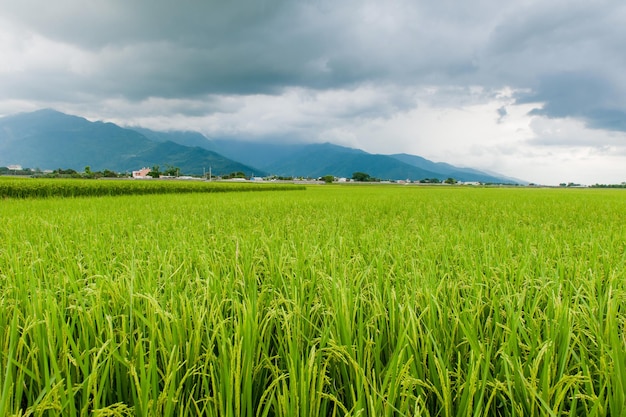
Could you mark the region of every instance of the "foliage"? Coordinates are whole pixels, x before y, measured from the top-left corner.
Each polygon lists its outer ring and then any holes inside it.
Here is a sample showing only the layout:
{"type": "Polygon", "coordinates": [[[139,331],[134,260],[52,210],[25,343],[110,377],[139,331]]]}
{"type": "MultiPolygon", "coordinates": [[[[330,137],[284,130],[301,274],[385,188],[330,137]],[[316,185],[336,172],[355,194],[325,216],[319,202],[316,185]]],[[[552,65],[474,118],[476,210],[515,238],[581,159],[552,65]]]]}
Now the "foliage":
{"type": "Polygon", "coordinates": [[[173,193],[206,193],[236,191],[291,190],[303,190],[304,186],[288,184],[230,184],[214,182],[196,181],[163,181],[129,180],[110,181],[104,180],[97,181],[82,179],[20,179],[2,178],[0,182],[0,198],[20,198],[85,197],[125,195],[160,194],[173,193]]]}
{"type": "Polygon", "coordinates": [[[69,168],[71,169],[66,169],[58,168],[52,172],[53,175],[57,177],[76,178],[81,178],[81,174],[79,174],[76,170],[69,168]]]}
{"type": "Polygon", "coordinates": [[[591,187],[596,188],[626,188],[626,182],[623,182],[619,184],[596,184],[591,186],[591,187]]]}
{"type": "Polygon", "coordinates": [[[150,173],[149,171],[147,175],[148,176],[154,178],[159,178],[159,177],[164,174],[160,171],[160,166],[158,165],[154,165],[151,169],[150,173]]]}
{"type": "Polygon", "coordinates": [[[225,175],[222,176],[223,179],[233,179],[237,178],[244,179],[246,178],[246,174],[245,173],[241,171],[236,171],[238,172],[233,172],[229,174],[225,175]]]}
{"type": "Polygon", "coordinates": [[[362,172],[354,172],[352,176],[352,178],[354,181],[361,182],[366,182],[371,181],[371,178],[369,174],[362,172]]]}
{"type": "Polygon", "coordinates": [[[425,178],[421,180],[418,182],[423,183],[432,183],[437,184],[441,183],[441,180],[437,178],[425,178]]]}
{"type": "Polygon", "coordinates": [[[15,169],[9,169],[9,167],[0,167],[0,175],[4,175],[25,176],[29,176],[41,174],[41,170],[38,168],[33,169],[26,167],[27,168],[15,169]]]}
{"type": "MultiPolygon", "coordinates": [[[[306,192],[229,193],[129,196],[72,199],[4,199],[0,207],[0,415],[153,416],[536,416],[551,415],[618,416],[626,413],[626,308],[626,241],[625,208],[622,190],[520,189],[333,185],[307,188],[306,192]]],[[[75,181],[79,183],[175,183],[158,181],[75,181]]]]}
{"type": "MultiPolygon", "coordinates": [[[[107,169],[106,169],[104,169],[101,173],[101,177],[106,178],[116,178],[120,176],[115,172],[107,169]]],[[[96,172],[96,176],[98,176],[98,172],[96,172]]]]}
{"type": "Polygon", "coordinates": [[[324,183],[329,184],[333,183],[335,179],[336,178],[332,175],[326,175],[322,177],[321,178],[321,179],[324,183]]]}

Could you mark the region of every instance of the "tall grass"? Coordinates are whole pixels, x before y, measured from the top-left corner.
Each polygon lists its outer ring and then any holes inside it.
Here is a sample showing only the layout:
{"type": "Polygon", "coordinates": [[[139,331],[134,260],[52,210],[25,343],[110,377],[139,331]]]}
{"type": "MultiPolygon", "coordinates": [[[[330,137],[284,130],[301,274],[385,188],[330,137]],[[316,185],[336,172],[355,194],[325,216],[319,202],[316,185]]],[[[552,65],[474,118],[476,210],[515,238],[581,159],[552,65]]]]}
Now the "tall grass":
{"type": "Polygon", "coordinates": [[[321,186],[299,193],[277,192],[104,197],[92,199],[3,200],[0,211],[0,415],[169,416],[414,416],[465,416],[624,415],[626,375],[625,303],[626,239],[626,200],[620,190],[539,190],[321,186]]]}
{"type": "Polygon", "coordinates": [[[95,180],[83,179],[41,179],[0,177],[0,198],[40,198],[63,197],[88,197],[126,195],[164,194],[185,193],[206,193],[242,191],[299,190],[304,190],[305,186],[282,183],[240,183],[170,180],[142,180],[118,179],[114,180],[108,179],[95,180]]]}

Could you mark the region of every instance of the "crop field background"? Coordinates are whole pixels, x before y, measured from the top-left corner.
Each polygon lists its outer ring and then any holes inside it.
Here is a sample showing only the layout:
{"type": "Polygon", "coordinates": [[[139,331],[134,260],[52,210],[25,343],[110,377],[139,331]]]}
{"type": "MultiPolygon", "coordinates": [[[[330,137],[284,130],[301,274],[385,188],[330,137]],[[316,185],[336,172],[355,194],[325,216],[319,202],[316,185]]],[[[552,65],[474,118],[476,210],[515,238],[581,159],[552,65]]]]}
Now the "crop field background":
{"type": "Polygon", "coordinates": [[[535,416],[568,415],[624,416],[626,412],[626,193],[619,190],[498,189],[396,186],[314,186],[296,192],[208,193],[30,199],[0,198],[0,416],[71,416],[535,416]]]}
{"type": "Polygon", "coordinates": [[[0,198],[37,198],[60,197],[86,197],[128,195],[162,194],[173,193],[202,193],[283,190],[303,190],[305,186],[282,183],[242,183],[170,180],[127,180],[55,179],[41,179],[0,177],[0,198]]]}

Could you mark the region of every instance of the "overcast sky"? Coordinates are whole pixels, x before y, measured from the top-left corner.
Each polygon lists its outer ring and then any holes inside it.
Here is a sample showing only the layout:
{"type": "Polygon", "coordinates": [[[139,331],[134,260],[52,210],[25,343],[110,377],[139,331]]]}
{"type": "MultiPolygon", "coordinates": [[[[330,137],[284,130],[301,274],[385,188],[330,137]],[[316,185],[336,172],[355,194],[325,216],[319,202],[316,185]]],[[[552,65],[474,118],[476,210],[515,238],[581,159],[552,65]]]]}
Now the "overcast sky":
{"type": "Polygon", "coordinates": [[[372,153],[413,153],[432,160],[494,171],[540,184],[626,182],[626,3],[622,0],[519,0],[508,2],[497,0],[202,0],[54,0],[1,0],[0,5],[0,116],[47,107],[89,118],[158,129],[198,130],[209,137],[290,142],[328,142],[359,148],[372,153]]]}

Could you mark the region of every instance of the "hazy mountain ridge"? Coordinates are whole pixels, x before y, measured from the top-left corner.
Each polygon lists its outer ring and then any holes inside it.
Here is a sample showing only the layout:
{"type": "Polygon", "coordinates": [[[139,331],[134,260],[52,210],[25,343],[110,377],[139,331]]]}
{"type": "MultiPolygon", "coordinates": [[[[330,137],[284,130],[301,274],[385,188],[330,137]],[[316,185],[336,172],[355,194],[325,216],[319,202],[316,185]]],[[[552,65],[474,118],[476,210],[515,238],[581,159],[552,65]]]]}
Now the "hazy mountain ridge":
{"type": "Polygon", "coordinates": [[[472,168],[464,168],[458,167],[442,162],[433,162],[424,158],[419,156],[402,153],[400,154],[392,154],[391,157],[406,163],[435,173],[434,178],[449,177],[468,182],[497,183],[512,183],[523,182],[497,174],[477,170],[472,168]]]}
{"type": "Polygon", "coordinates": [[[518,181],[499,175],[491,174],[468,168],[459,168],[446,163],[436,163],[419,156],[404,154],[385,155],[368,153],[362,150],[327,143],[317,144],[275,144],[235,141],[213,140],[212,145],[216,151],[226,156],[263,169],[271,174],[286,176],[308,176],[315,177],[331,174],[336,176],[350,178],[354,172],[365,172],[374,177],[382,179],[403,179],[418,180],[428,178],[436,178],[443,180],[451,177],[461,181],[474,181],[494,183],[514,183],[518,181]],[[281,157],[272,156],[274,152],[281,157]]]}
{"type": "Polygon", "coordinates": [[[308,145],[298,152],[292,155],[289,159],[277,162],[265,168],[270,172],[280,175],[292,175],[296,172],[306,171],[307,175],[315,177],[330,174],[337,176],[350,178],[354,172],[365,172],[374,177],[382,179],[417,179],[431,177],[433,173],[404,163],[384,155],[369,154],[363,151],[339,146],[328,143],[308,145]]]}
{"type": "Polygon", "coordinates": [[[88,165],[93,170],[109,169],[122,172],[155,165],[180,167],[181,173],[199,175],[212,170],[214,176],[238,171],[257,176],[272,175],[298,177],[319,177],[325,175],[350,178],[354,172],[364,172],[375,178],[395,180],[408,179],[413,181],[428,178],[445,179],[451,177],[461,181],[475,181],[497,183],[509,183],[520,182],[509,178],[468,168],[460,168],[446,163],[430,161],[420,156],[404,154],[385,155],[368,153],[362,150],[335,145],[330,143],[296,144],[249,142],[238,140],[211,139],[198,132],[188,131],[155,131],[139,127],[125,128],[112,123],[97,122],[47,109],[0,118],[0,166],[19,164],[25,167],[46,169],[67,168],[81,170],[88,165]]]}
{"type": "Polygon", "coordinates": [[[145,128],[132,126],[126,128],[139,132],[147,138],[156,142],[166,142],[170,141],[188,147],[199,147],[211,151],[215,151],[211,145],[211,140],[199,132],[189,131],[156,131],[145,128]]]}
{"type": "Polygon", "coordinates": [[[81,171],[88,165],[93,171],[108,169],[120,172],[131,171],[146,166],[151,167],[157,164],[163,168],[168,165],[177,166],[183,173],[199,175],[210,168],[217,174],[227,174],[232,172],[241,171],[249,175],[259,170],[229,159],[212,151],[198,147],[189,147],[170,141],[155,141],[132,129],[123,128],[112,123],[92,122],[77,116],[72,116],[48,109],[9,116],[0,119],[0,165],[19,164],[24,167],[45,169],[70,168],[81,171]]]}

